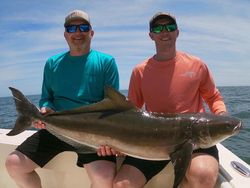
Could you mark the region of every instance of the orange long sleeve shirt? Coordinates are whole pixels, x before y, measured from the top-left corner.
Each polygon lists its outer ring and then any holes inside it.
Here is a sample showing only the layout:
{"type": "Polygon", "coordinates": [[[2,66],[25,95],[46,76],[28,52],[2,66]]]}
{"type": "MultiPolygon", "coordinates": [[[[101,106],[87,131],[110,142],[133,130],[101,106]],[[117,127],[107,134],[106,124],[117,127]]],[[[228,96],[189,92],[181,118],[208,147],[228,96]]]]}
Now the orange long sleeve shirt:
{"type": "Polygon", "coordinates": [[[139,108],[145,105],[146,110],[151,112],[174,113],[182,113],[205,112],[203,101],[207,103],[211,111],[216,114],[227,111],[222,97],[215,85],[212,77],[206,65],[198,58],[182,52],[177,52],[176,57],[168,61],[155,61],[152,57],[137,65],[134,69],[131,76],[128,95],[129,100],[139,108]]]}

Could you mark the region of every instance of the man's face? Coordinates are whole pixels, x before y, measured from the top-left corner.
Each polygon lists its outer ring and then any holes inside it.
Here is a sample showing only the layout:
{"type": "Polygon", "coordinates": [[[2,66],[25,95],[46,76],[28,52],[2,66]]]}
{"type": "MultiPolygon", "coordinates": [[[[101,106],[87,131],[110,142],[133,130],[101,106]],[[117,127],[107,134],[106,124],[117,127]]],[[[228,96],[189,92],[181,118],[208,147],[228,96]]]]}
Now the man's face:
{"type": "Polygon", "coordinates": [[[161,19],[156,22],[155,22],[154,26],[163,26],[163,30],[162,31],[158,33],[150,32],[149,35],[152,40],[158,45],[162,45],[166,46],[166,45],[170,47],[174,45],[175,47],[176,40],[178,36],[179,32],[178,27],[176,30],[172,31],[167,31],[166,26],[166,25],[170,25],[172,24],[170,20],[166,19],[161,19]]]}
{"type": "MultiPolygon", "coordinates": [[[[65,38],[71,50],[74,49],[82,49],[86,46],[89,46],[92,38],[94,34],[93,30],[91,28],[89,31],[85,32],[81,32],[79,28],[77,28],[76,32],[70,33],[66,31],[64,33],[65,38]]],[[[70,21],[69,25],[75,25],[86,24],[88,23],[81,20],[76,20],[71,22],[70,21]]]]}

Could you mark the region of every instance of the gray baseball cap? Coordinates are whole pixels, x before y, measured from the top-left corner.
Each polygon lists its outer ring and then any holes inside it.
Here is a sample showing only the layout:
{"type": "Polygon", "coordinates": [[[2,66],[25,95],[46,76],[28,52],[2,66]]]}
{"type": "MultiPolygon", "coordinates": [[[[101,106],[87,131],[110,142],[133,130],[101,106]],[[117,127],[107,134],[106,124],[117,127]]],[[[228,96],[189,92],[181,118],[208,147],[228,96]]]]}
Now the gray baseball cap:
{"type": "Polygon", "coordinates": [[[174,16],[167,12],[159,12],[157,13],[150,19],[149,26],[150,29],[153,27],[158,20],[166,18],[167,19],[171,20],[171,24],[176,24],[177,26],[176,18],[174,16]]]}
{"type": "Polygon", "coordinates": [[[79,10],[75,10],[71,11],[65,18],[65,21],[64,26],[67,26],[71,21],[78,20],[82,20],[87,21],[90,25],[90,19],[87,13],[83,11],[79,10]]]}

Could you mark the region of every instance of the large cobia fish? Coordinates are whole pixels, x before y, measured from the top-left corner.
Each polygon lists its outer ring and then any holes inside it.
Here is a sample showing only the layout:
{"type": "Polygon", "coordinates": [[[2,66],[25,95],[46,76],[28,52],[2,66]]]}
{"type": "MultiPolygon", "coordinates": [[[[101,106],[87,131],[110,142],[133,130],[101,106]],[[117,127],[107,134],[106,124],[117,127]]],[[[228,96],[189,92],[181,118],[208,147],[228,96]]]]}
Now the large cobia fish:
{"type": "Polygon", "coordinates": [[[225,116],[218,116],[204,113],[174,114],[165,114],[149,113],[139,110],[127,100],[125,96],[110,87],[105,87],[105,99],[97,103],[70,110],[56,112],[46,115],[41,115],[37,107],[30,102],[21,92],[14,88],[10,88],[14,97],[16,108],[18,115],[14,128],[7,135],[15,135],[20,133],[32,125],[32,121],[41,120],[46,124],[46,129],[54,135],[77,148],[79,151],[88,153],[93,152],[102,145],[106,145],[125,154],[138,158],[152,160],[162,160],[171,159],[174,166],[175,176],[174,187],[176,188],[183,178],[190,161],[193,150],[199,148],[208,148],[239,132],[242,125],[241,121],[233,117],[225,116]]]}

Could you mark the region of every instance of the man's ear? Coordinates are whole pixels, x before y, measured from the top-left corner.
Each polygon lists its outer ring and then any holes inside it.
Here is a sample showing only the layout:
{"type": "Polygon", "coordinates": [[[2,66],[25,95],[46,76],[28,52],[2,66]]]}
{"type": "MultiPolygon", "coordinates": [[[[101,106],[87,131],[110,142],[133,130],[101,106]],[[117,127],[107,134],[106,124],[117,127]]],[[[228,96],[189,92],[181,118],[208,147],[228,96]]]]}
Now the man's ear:
{"type": "Polygon", "coordinates": [[[177,38],[179,37],[179,29],[177,29],[176,39],[177,38]]]}
{"type": "Polygon", "coordinates": [[[91,37],[95,36],[94,35],[94,31],[92,29],[90,35],[91,33],[91,37]]]}
{"type": "Polygon", "coordinates": [[[153,35],[150,31],[149,33],[149,37],[152,39],[150,40],[154,40],[153,35]]]}

